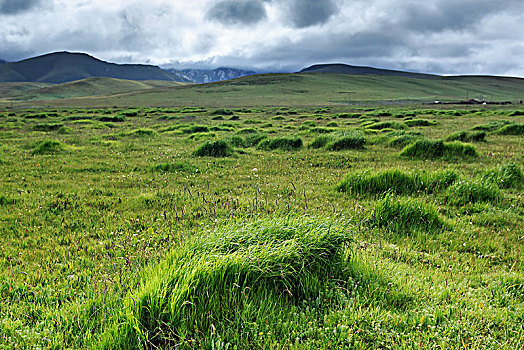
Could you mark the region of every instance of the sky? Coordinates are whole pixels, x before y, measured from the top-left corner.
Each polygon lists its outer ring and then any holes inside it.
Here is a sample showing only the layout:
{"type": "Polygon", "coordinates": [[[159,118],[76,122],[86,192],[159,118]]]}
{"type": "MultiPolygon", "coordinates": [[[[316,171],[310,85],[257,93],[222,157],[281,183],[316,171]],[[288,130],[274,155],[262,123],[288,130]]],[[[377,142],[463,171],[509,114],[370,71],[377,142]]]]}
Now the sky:
{"type": "Polygon", "coordinates": [[[0,58],[11,62],[55,51],[84,52],[103,60],[119,63],[144,63],[176,68],[213,68],[224,66],[254,69],[261,72],[285,72],[296,71],[313,64],[326,63],[340,63],[450,75],[457,74],[482,74],[516,76],[524,77],[524,0],[189,0],[0,0],[0,58]]]}

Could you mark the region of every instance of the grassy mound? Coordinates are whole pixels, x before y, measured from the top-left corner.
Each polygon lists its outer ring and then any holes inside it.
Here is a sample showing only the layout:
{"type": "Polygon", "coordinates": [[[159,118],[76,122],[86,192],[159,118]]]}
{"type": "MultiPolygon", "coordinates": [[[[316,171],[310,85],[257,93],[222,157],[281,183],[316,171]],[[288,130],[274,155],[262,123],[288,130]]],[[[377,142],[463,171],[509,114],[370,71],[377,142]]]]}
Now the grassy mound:
{"type": "Polygon", "coordinates": [[[509,125],[514,123],[506,120],[501,120],[503,121],[493,121],[487,124],[484,124],[478,125],[472,128],[472,130],[483,131],[488,131],[486,132],[495,131],[506,125],[509,125]]]}
{"type": "Polygon", "coordinates": [[[377,122],[366,126],[366,128],[374,130],[393,129],[402,130],[407,128],[406,124],[404,123],[399,122],[395,121],[388,121],[384,122],[377,122]]]}
{"type": "Polygon", "coordinates": [[[204,156],[217,157],[227,157],[233,155],[233,150],[227,142],[223,140],[219,140],[212,142],[206,142],[196,150],[192,155],[202,157],[204,156]]]}
{"type": "Polygon", "coordinates": [[[126,306],[102,342],[101,348],[169,347],[175,344],[183,344],[190,339],[196,339],[207,348],[212,348],[212,341],[221,338],[230,343],[237,343],[240,333],[244,344],[250,344],[258,334],[251,334],[246,327],[254,322],[258,324],[271,324],[281,318],[286,318],[286,311],[303,300],[317,297],[329,281],[342,275],[344,263],[343,249],[349,238],[347,234],[334,228],[331,224],[312,220],[281,219],[260,221],[253,224],[226,227],[205,238],[198,239],[175,250],[163,261],[144,274],[145,284],[129,298],[126,306]]]}
{"type": "Polygon", "coordinates": [[[142,137],[153,136],[157,135],[156,131],[151,129],[145,128],[139,128],[141,129],[137,129],[133,130],[126,134],[126,136],[137,137],[142,137]]]}
{"type": "Polygon", "coordinates": [[[313,149],[317,149],[325,147],[327,144],[333,140],[333,137],[330,135],[319,135],[321,136],[317,136],[311,143],[308,147],[313,149]]]}
{"type": "Polygon", "coordinates": [[[125,122],[126,119],[124,115],[109,115],[105,116],[102,116],[96,119],[102,122],[125,122]]]}
{"type": "Polygon", "coordinates": [[[45,140],[38,143],[34,146],[32,150],[32,154],[38,155],[43,154],[50,154],[62,151],[67,147],[60,141],[56,140],[45,140]]]}
{"type": "Polygon", "coordinates": [[[34,125],[33,129],[37,131],[45,131],[43,132],[55,131],[63,127],[65,125],[61,123],[42,123],[34,125]]]}
{"type": "Polygon", "coordinates": [[[520,135],[518,136],[524,135],[524,124],[510,124],[505,126],[504,126],[497,130],[495,134],[504,135],[520,135]]]}
{"type": "Polygon", "coordinates": [[[446,143],[440,140],[430,140],[422,139],[424,140],[419,140],[407,146],[401,151],[400,156],[416,159],[425,159],[448,158],[456,158],[477,157],[478,155],[475,149],[472,145],[456,142],[446,143]]]}
{"type": "Polygon", "coordinates": [[[192,126],[185,128],[182,129],[183,132],[187,134],[201,133],[208,132],[210,131],[208,126],[203,125],[192,125],[192,126]]]}
{"type": "Polygon", "coordinates": [[[498,167],[487,172],[483,177],[483,179],[490,181],[494,183],[501,188],[520,188],[524,187],[524,174],[521,168],[517,164],[513,163],[507,163],[501,165],[498,167]]]}
{"type": "Polygon", "coordinates": [[[366,142],[365,138],[362,134],[356,133],[349,133],[347,134],[343,134],[337,137],[332,141],[326,144],[325,148],[330,151],[338,151],[352,149],[356,149],[363,148],[366,142]]]}
{"type": "Polygon", "coordinates": [[[389,196],[376,203],[373,212],[368,219],[368,223],[373,227],[385,228],[392,232],[397,233],[422,232],[426,233],[431,232],[437,232],[443,229],[446,225],[439,216],[435,207],[420,201],[410,198],[398,198],[389,196]]]}
{"type": "Polygon", "coordinates": [[[337,187],[337,191],[342,192],[346,192],[351,194],[370,195],[384,194],[389,192],[397,194],[406,195],[419,193],[433,193],[450,186],[458,178],[457,174],[451,171],[447,171],[431,173],[405,173],[399,170],[388,170],[380,173],[367,173],[349,174],[337,187]]]}
{"type": "Polygon", "coordinates": [[[277,138],[266,139],[262,141],[258,144],[257,148],[263,150],[278,150],[276,149],[285,150],[295,150],[299,149],[303,147],[303,142],[301,138],[297,137],[275,137],[277,138]]]}
{"type": "Polygon", "coordinates": [[[501,199],[502,195],[498,187],[494,184],[488,181],[476,180],[472,181],[461,181],[457,182],[448,188],[446,192],[446,199],[448,203],[458,206],[480,202],[484,202],[495,203],[501,199]]]}
{"type": "Polygon", "coordinates": [[[404,123],[409,127],[420,127],[433,126],[437,124],[436,122],[425,119],[412,119],[410,120],[406,120],[404,123]]]}
{"type": "Polygon", "coordinates": [[[449,141],[474,142],[481,142],[485,141],[486,133],[485,131],[461,131],[452,134],[447,137],[446,140],[449,141]]]}

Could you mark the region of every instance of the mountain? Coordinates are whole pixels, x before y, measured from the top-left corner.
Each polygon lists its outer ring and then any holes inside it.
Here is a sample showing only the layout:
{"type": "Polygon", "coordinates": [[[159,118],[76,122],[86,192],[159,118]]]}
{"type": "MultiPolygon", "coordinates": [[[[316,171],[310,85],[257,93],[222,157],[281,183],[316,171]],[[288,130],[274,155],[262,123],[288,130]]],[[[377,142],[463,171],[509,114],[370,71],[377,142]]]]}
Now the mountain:
{"type": "Polygon", "coordinates": [[[395,76],[415,78],[434,78],[439,77],[436,75],[421,73],[415,73],[411,72],[394,70],[382,69],[372,67],[362,66],[355,66],[343,64],[318,64],[303,69],[298,73],[324,73],[339,74],[362,75],[372,75],[391,76],[395,76]]]}
{"type": "Polygon", "coordinates": [[[104,77],[131,80],[150,80],[181,81],[181,78],[163,70],[156,66],[135,64],[117,64],[105,62],[83,53],[56,52],[16,62],[7,63],[0,65],[0,82],[24,82],[61,83],[79,80],[94,77],[104,77]]]}
{"type": "Polygon", "coordinates": [[[2,59],[0,59],[0,64],[3,64],[8,62],[2,59]]]}
{"type": "Polygon", "coordinates": [[[222,67],[213,70],[193,69],[175,70],[177,69],[165,69],[169,72],[181,79],[195,83],[201,84],[234,79],[245,76],[257,74],[253,71],[248,71],[234,68],[222,67]]]}

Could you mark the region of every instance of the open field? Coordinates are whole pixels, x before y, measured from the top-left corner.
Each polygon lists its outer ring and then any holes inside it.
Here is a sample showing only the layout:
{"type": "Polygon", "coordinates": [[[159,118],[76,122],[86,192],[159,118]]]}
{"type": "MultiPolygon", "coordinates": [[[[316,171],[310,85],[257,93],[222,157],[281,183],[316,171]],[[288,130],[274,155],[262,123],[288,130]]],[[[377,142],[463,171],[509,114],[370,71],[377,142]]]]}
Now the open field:
{"type": "Polygon", "coordinates": [[[457,83],[382,76],[380,96],[364,77],[332,76],[327,84],[325,75],[288,75],[289,83],[282,87],[284,76],[270,75],[207,85],[157,89],[102,98],[58,99],[37,104],[54,106],[46,109],[11,108],[10,101],[0,112],[0,348],[135,348],[278,349],[401,348],[519,349],[524,347],[524,203],[521,195],[524,188],[524,111],[520,106],[463,108],[382,106],[341,106],[346,97],[337,91],[356,91],[355,99],[369,102],[381,100],[464,99],[464,92],[507,100],[521,99],[522,82],[510,80],[480,88],[484,78],[466,78],[457,83]],[[112,107],[139,105],[139,109],[112,107]]]}
{"type": "MultiPolygon", "coordinates": [[[[126,107],[138,106],[151,107],[167,107],[174,106],[243,107],[296,106],[339,106],[345,104],[348,99],[347,91],[352,92],[351,99],[357,103],[364,105],[381,103],[398,104],[444,101],[456,101],[480,97],[488,100],[520,102],[524,95],[523,78],[488,77],[476,76],[452,77],[443,77],[423,79],[374,75],[325,74],[302,73],[300,74],[269,74],[249,76],[229,81],[199,85],[170,82],[160,82],[161,86],[155,86],[150,82],[136,82],[114,79],[101,78],[82,80],[77,82],[53,85],[35,90],[35,83],[28,83],[31,89],[10,94],[0,94],[0,106],[45,107],[75,107],[82,106],[90,108],[111,106],[126,107]]],[[[0,93],[3,85],[13,83],[0,83],[0,93]]]]}

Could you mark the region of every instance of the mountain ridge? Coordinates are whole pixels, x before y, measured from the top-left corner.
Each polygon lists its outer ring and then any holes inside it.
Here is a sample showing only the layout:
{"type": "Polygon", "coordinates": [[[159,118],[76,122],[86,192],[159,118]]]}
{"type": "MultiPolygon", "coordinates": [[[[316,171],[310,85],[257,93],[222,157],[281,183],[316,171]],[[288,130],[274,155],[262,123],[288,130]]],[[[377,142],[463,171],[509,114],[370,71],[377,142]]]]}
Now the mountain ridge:
{"type": "Polygon", "coordinates": [[[334,63],[330,64],[316,64],[305,68],[297,73],[319,73],[340,74],[363,75],[376,75],[395,76],[417,78],[437,78],[441,76],[432,74],[386,69],[378,68],[367,66],[357,66],[339,63],[334,63]]]}
{"type": "Polygon", "coordinates": [[[180,70],[174,69],[164,69],[167,71],[183,79],[185,79],[194,83],[200,84],[216,82],[234,79],[239,78],[244,76],[253,75],[257,72],[250,70],[246,70],[229,67],[220,67],[215,69],[184,69],[180,70]]]}
{"type": "Polygon", "coordinates": [[[62,83],[95,77],[102,77],[140,81],[145,80],[180,81],[180,78],[164,70],[157,66],[138,64],[116,64],[103,61],[84,53],[73,53],[64,51],[51,53],[31,58],[16,62],[7,63],[0,65],[0,82],[28,82],[51,83],[62,83]]]}

